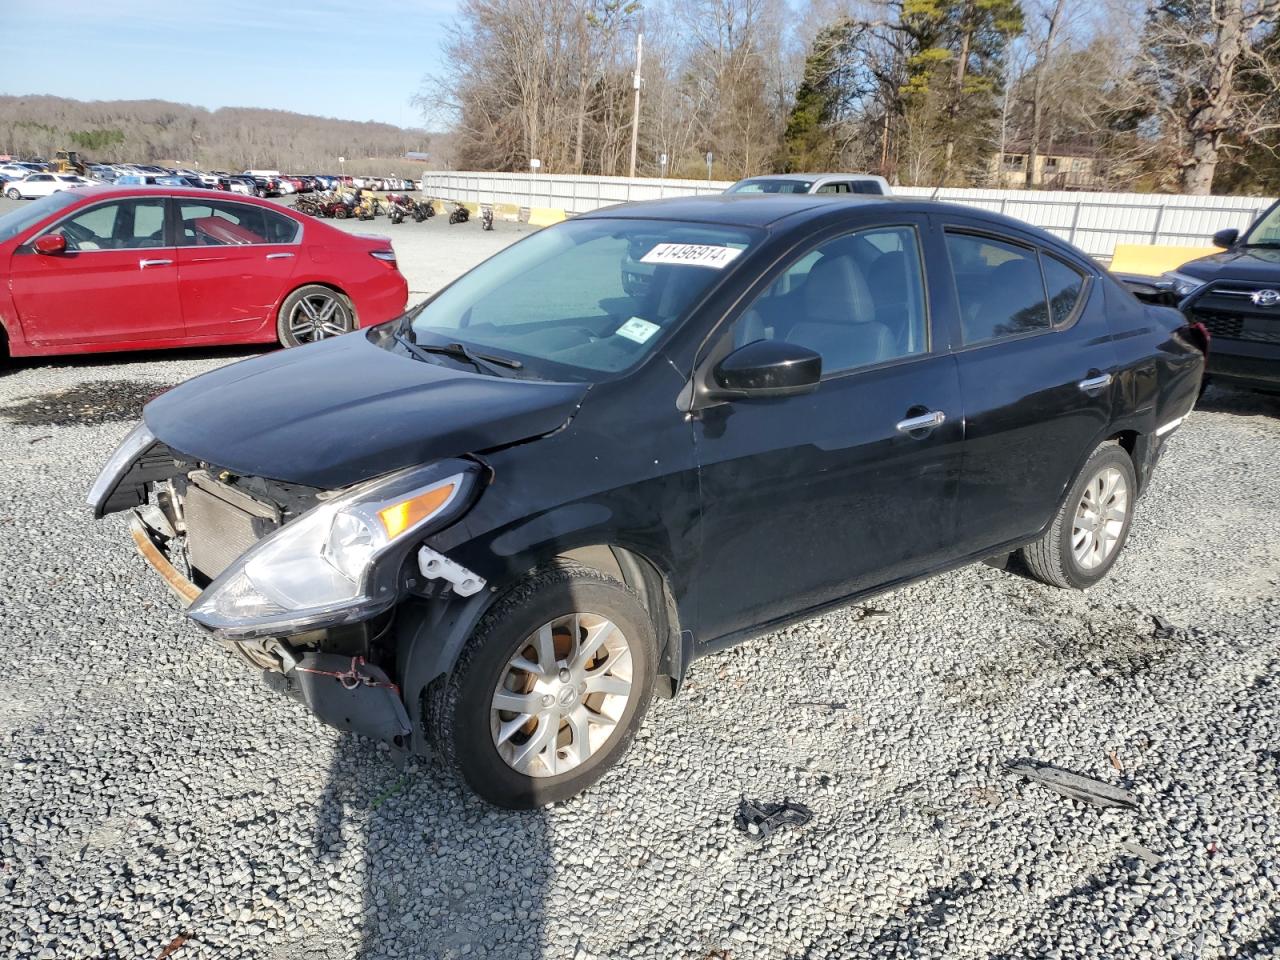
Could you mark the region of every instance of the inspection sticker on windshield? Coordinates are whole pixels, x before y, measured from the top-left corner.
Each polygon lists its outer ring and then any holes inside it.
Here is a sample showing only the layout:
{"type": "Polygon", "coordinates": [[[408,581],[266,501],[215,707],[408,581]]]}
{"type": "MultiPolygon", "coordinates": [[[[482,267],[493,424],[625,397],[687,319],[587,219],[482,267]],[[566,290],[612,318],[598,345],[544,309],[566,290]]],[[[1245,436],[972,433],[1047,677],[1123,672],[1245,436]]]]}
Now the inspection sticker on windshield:
{"type": "Polygon", "coordinates": [[[643,344],[655,334],[660,329],[658,325],[637,317],[632,317],[620,326],[617,330],[617,334],[635,342],[643,344]]]}
{"type": "Polygon", "coordinates": [[[641,258],[640,262],[654,264],[674,264],[706,267],[721,269],[734,260],[742,253],[741,249],[722,246],[699,244],[660,243],[656,245],[641,258]]]}

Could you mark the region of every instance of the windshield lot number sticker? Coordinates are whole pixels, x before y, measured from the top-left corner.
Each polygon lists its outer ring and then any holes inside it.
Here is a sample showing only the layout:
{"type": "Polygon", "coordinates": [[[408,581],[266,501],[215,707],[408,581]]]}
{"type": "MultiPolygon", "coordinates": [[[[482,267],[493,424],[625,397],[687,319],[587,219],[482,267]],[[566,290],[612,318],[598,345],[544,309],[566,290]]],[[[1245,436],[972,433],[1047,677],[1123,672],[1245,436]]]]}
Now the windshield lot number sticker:
{"type": "Polygon", "coordinates": [[[641,258],[640,262],[652,264],[671,264],[707,267],[720,270],[741,255],[742,249],[722,246],[695,244],[661,243],[654,247],[641,258]]]}
{"type": "Polygon", "coordinates": [[[658,325],[637,317],[632,317],[618,328],[617,334],[642,345],[660,329],[658,325]]]}

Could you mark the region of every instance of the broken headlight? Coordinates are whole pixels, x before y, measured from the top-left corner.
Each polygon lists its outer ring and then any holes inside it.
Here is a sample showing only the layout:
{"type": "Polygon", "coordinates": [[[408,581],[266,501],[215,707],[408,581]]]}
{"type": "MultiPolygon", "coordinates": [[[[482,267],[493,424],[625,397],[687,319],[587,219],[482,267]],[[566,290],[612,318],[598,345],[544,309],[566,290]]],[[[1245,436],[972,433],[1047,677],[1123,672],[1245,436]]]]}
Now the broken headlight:
{"type": "Polygon", "coordinates": [[[1161,278],[1168,286],[1179,300],[1185,299],[1204,285],[1206,281],[1202,279],[1175,270],[1163,273],[1161,278]]]}
{"type": "Polygon", "coordinates": [[[395,582],[376,582],[379,563],[393,553],[398,557],[428,532],[452,522],[469,504],[476,480],[476,470],[454,462],[463,469],[448,475],[440,464],[405,469],[354,488],[315,507],[254,545],[219,575],[188,609],[187,615],[226,639],[292,634],[307,629],[365,620],[393,605],[397,595],[395,582]]]}

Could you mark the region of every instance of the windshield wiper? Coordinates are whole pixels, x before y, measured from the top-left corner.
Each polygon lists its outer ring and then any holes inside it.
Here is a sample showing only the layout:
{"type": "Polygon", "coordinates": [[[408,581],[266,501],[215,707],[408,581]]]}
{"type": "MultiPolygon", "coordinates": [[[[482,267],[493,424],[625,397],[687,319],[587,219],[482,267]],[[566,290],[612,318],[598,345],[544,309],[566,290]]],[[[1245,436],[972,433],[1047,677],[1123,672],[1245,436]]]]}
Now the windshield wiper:
{"type": "Polygon", "coordinates": [[[1246,248],[1280,248],[1280,240],[1266,240],[1268,241],[1252,242],[1247,242],[1241,245],[1246,248]]]}
{"type": "Polygon", "coordinates": [[[441,355],[471,363],[478,370],[486,370],[500,376],[508,376],[507,370],[521,370],[524,365],[521,361],[511,358],[487,354],[476,353],[461,343],[455,342],[442,345],[427,345],[416,343],[398,332],[394,338],[419,360],[429,360],[429,355],[441,355]]]}

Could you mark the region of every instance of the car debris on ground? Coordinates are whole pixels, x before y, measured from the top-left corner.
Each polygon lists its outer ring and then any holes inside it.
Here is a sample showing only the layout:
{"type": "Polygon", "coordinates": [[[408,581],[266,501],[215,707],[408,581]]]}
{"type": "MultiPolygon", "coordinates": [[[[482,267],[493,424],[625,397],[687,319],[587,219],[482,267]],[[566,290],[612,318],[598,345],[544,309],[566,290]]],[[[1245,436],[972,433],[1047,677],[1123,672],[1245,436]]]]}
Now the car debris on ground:
{"type": "Polygon", "coordinates": [[[1039,783],[1064,796],[1100,807],[1117,807],[1133,809],[1140,805],[1137,796],[1131,792],[1096,779],[1047,764],[1031,761],[1012,763],[1007,769],[1011,775],[1020,776],[1039,783]]]}
{"type": "Polygon", "coordinates": [[[812,819],[812,812],[807,806],[785,799],[780,803],[760,803],[743,797],[734,818],[734,825],[741,831],[762,842],[779,829],[785,826],[803,826],[812,819]]]}

